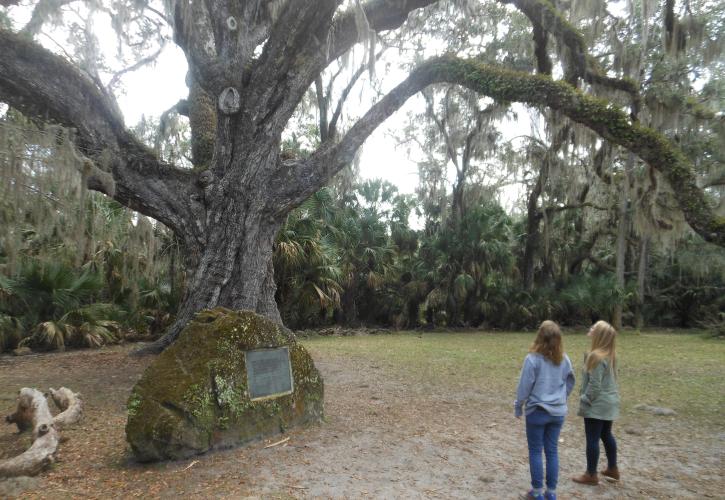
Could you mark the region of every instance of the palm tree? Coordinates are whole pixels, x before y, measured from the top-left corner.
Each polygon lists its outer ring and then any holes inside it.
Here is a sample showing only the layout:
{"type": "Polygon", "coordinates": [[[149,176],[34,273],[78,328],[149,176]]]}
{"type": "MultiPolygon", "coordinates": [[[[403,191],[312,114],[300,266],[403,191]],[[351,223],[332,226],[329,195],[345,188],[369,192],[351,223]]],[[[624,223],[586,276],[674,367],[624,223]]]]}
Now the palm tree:
{"type": "Polygon", "coordinates": [[[331,191],[326,188],[317,192],[297,209],[289,214],[286,223],[278,235],[275,246],[274,258],[275,274],[277,285],[277,298],[284,320],[291,326],[304,326],[330,320],[334,311],[340,308],[341,279],[338,252],[335,242],[336,229],[334,224],[338,216],[331,191]]]}

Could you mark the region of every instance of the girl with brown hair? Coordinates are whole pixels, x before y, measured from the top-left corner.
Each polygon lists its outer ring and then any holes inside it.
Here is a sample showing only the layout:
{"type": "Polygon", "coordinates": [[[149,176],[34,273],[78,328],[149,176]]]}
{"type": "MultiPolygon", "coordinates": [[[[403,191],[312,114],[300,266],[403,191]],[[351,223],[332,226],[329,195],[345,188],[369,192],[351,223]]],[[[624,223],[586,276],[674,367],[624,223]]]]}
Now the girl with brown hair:
{"type": "Polygon", "coordinates": [[[520,418],[525,410],[526,418],[526,428],[532,489],[522,497],[531,500],[555,500],[558,480],[558,440],[567,410],[567,398],[573,388],[575,382],[572,366],[568,356],[564,353],[561,332],[557,324],[547,320],[542,323],[524,361],[517,392],[517,398],[514,405],[515,417],[520,418]],[[546,491],[544,491],[544,476],[542,456],[542,448],[546,457],[546,491]]]}

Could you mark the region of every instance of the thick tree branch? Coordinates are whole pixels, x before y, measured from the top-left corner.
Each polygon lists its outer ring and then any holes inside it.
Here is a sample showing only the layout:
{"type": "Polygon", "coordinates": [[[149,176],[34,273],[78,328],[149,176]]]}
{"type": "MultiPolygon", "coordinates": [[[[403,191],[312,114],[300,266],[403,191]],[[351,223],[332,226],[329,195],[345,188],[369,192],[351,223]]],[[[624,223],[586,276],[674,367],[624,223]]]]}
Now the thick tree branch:
{"type": "MultiPolygon", "coordinates": [[[[409,12],[436,3],[438,0],[371,0],[362,5],[371,29],[376,32],[391,30],[400,27],[407,19],[409,12]]],[[[355,14],[352,10],[336,18],[331,38],[332,42],[327,58],[320,61],[323,65],[320,70],[349,50],[359,40],[355,20],[355,14]]]]}
{"type": "MultiPolygon", "coordinates": [[[[550,33],[559,41],[560,45],[569,49],[571,57],[567,71],[573,78],[585,76],[586,70],[586,45],[583,37],[548,0],[499,0],[503,4],[512,4],[530,20],[534,28],[535,37],[550,33]]],[[[537,42],[536,48],[541,70],[541,57],[539,53],[542,49],[537,42]]]]}
{"type": "Polygon", "coordinates": [[[533,23],[533,29],[534,51],[537,62],[537,71],[541,74],[551,75],[553,66],[552,62],[548,54],[547,50],[548,34],[539,23],[533,23]]]}
{"type": "MultiPolygon", "coordinates": [[[[302,97],[319,74],[333,61],[352,48],[360,39],[356,25],[354,8],[334,17],[341,0],[300,1],[295,3],[295,8],[285,7],[272,25],[261,56],[244,73],[248,76],[241,81],[244,88],[242,92],[242,108],[249,111],[240,118],[249,123],[248,130],[255,129],[265,136],[281,132],[302,97]]],[[[399,27],[406,19],[411,10],[431,4],[437,0],[372,0],[363,5],[369,27],[375,32],[399,27]]],[[[256,141],[256,137],[247,137],[245,141],[256,141]]]]}
{"type": "Polygon", "coordinates": [[[324,53],[327,41],[326,35],[329,30],[338,2],[334,0],[298,0],[293,8],[286,6],[281,11],[270,28],[269,37],[260,56],[251,67],[248,81],[244,81],[247,91],[242,99],[244,108],[249,108],[255,123],[270,122],[273,127],[281,128],[285,125],[294,108],[322,69],[315,71],[310,61],[311,55],[324,53]]]}
{"type": "Polygon", "coordinates": [[[409,76],[369,110],[337,144],[324,143],[308,160],[287,165],[280,171],[276,184],[279,188],[275,201],[284,211],[304,200],[322,186],[352,158],[356,151],[375,128],[402,106],[407,99],[430,84],[446,82],[458,84],[499,101],[523,103],[546,106],[559,111],[574,121],[588,127],[610,142],[617,144],[635,153],[644,161],[663,174],[673,188],[678,203],[691,227],[706,240],[725,247],[725,220],[715,215],[697,186],[691,165],[682,152],[662,135],[637,123],[631,123],[626,114],[602,100],[588,96],[565,82],[553,81],[549,77],[512,71],[450,56],[430,59],[411,72],[409,76]]]}
{"type": "Polygon", "coordinates": [[[127,130],[112,98],[65,60],[21,36],[5,30],[0,31],[0,99],[32,118],[45,123],[56,123],[74,130],[74,148],[92,163],[92,170],[99,174],[88,176],[88,187],[111,196],[124,205],[162,222],[179,234],[201,238],[199,230],[193,223],[194,219],[188,200],[195,191],[193,172],[181,170],[160,161],[153,152],[127,130]],[[111,186],[104,178],[110,174],[114,180],[111,186]]]}
{"type": "Polygon", "coordinates": [[[216,46],[208,11],[204,2],[200,1],[184,2],[178,1],[173,3],[174,9],[172,13],[174,37],[175,43],[184,51],[189,65],[189,69],[195,79],[206,82],[209,87],[220,87],[219,78],[224,71],[217,59],[216,46]]]}

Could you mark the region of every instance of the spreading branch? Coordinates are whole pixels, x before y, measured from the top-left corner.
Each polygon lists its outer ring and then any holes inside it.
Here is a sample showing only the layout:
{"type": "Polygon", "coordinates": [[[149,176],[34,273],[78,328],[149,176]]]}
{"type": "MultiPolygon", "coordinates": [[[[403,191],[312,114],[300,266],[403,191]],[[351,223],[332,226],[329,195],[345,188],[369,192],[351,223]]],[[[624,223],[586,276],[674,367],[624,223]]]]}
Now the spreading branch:
{"type": "Polygon", "coordinates": [[[162,222],[176,232],[183,235],[199,235],[198,229],[189,225],[194,220],[188,200],[195,192],[193,174],[160,161],[153,151],[142,143],[125,127],[122,116],[113,99],[94,82],[65,60],[21,36],[0,28],[0,96],[1,100],[40,122],[59,124],[74,130],[74,148],[91,162],[91,171],[88,177],[88,187],[111,196],[122,204],[162,222]],[[112,178],[112,183],[108,183],[108,173],[112,178]]]}
{"type": "MultiPolygon", "coordinates": [[[[370,0],[363,5],[363,9],[371,30],[378,32],[390,30],[398,28],[407,20],[408,14],[414,10],[434,4],[438,0],[370,0]]],[[[323,55],[319,62],[323,65],[320,70],[346,52],[358,41],[359,37],[356,25],[354,11],[348,11],[337,18],[333,27],[331,37],[332,43],[328,53],[323,55]]]]}
{"type": "Polygon", "coordinates": [[[275,200],[282,207],[301,202],[322,186],[352,158],[356,151],[376,127],[402,106],[409,97],[434,83],[454,83],[502,102],[518,102],[534,105],[542,105],[557,110],[574,121],[586,126],[608,141],[630,150],[663,175],[673,187],[677,201],[691,227],[706,240],[725,247],[725,221],[715,215],[706,200],[702,191],[697,187],[692,167],[682,152],[661,134],[638,123],[632,123],[628,115],[605,101],[587,95],[567,83],[553,80],[546,76],[523,73],[449,56],[429,59],[411,72],[409,76],[371,108],[337,144],[324,143],[309,159],[285,165],[278,176],[279,192],[275,200]]]}

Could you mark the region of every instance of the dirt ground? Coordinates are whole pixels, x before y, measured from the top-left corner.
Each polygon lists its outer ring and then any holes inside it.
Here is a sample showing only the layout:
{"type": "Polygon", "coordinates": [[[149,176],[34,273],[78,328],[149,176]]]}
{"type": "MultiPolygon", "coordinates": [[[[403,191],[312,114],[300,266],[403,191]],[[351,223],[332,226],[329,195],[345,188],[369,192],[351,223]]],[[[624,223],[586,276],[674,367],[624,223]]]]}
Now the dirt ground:
{"type": "MultiPolygon", "coordinates": [[[[0,497],[19,495],[24,498],[502,498],[515,498],[528,487],[529,480],[523,423],[511,417],[511,403],[500,395],[456,387],[434,386],[401,374],[390,366],[362,357],[352,359],[318,352],[313,345],[310,350],[325,380],[325,422],[302,429],[294,429],[283,436],[237,449],[215,452],[184,461],[141,466],[131,460],[124,438],[125,402],[133,384],[151,359],[127,357],[130,346],[23,357],[0,357],[0,411],[4,416],[12,411],[16,392],[22,386],[42,388],[66,386],[82,393],[85,403],[85,420],[64,432],[56,465],[35,479],[0,481],[0,497]],[[265,449],[286,436],[290,440],[265,449]]],[[[569,477],[584,470],[582,420],[570,415],[561,434],[559,498],[724,498],[723,457],[725,434],[694,428],[676,417],[651,417],[614,427],[619,441],[622,482],[592,488],[573,484],[569,477]]],[[[0,429],[0,460],[22,452],[29,443],[27,436],[18,436],[10,425],[0,429]]]]}

